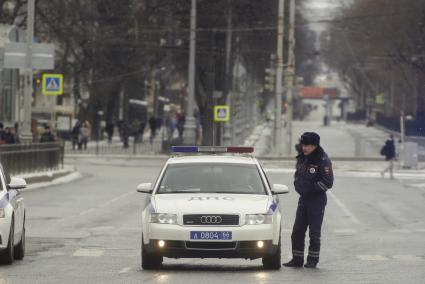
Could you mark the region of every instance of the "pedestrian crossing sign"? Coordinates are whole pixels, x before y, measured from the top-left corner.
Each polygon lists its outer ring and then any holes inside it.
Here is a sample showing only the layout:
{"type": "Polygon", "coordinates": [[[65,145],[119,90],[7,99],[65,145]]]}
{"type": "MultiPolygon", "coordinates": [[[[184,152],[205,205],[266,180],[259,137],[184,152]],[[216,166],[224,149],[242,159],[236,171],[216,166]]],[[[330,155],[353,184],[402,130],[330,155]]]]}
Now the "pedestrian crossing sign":
{"type": "Polygon", "coordinates": [[[227,105],[217,105],[215,106],[214,107],[214,122],[229,122],[230,120],[230,107],[227,105]]]}
{"type": "Polygon", "coordinates": [[[42,79],[42,93],[45,95],[62,95],[63,93],[63,74],[43,74],[42,79]]]}

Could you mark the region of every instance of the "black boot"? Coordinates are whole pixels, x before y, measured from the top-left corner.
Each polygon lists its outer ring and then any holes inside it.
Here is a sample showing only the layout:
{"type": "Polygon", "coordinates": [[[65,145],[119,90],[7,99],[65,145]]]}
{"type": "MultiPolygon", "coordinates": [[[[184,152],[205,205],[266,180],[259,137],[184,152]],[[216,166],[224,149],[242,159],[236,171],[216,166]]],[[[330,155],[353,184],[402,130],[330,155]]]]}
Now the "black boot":
{"type": "Polygon", "coordinates": [[[311,261],[307,261],[307,263],[303,266],[306,268],[311,268],[313,269],[317,267],[317,262],[311,261]]]}
{"type": "Polygon", "coordinates": [[[290,267],[299,268],[303,266],[303,260],[301,259],[297,259],[293,258],[292,260],[288,262],[283,264],[283,266],[290,267]]]}

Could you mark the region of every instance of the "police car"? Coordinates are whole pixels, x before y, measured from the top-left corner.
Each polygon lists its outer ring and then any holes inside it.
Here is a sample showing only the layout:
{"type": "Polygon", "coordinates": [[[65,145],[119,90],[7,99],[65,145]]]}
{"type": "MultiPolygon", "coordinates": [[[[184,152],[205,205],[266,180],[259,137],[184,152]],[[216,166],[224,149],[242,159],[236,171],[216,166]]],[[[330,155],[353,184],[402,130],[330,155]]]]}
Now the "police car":
{"type": "Polygon", "coordinates": [[[279,209],[277,195],[288,193],[288,187],[280,184],[270,184],[262,167],[256,159],[249,154],[253,152],[253,147],[207,147],[173,146],[171,151],[176,154],[165,163],[155,183],[143,183],[138,186],[137,191],[148,194],[144,204],[142,215],[142,232],[141,261],[143,269],[154,269],[159,267],[163,261],[163,257],[176,258],[236,258],[253,259],[262,258],[264,269],[279,269],[281,265],[281,213],[279,209]]]}
{"type": "Polygon", "coordinates": [[[11,264],[16,259],[23,259],[25,254],[25,209],[22,196],[20,196],[19,190],[26,188],[26,181],[20,178],[11,178],[0,163],[0,262],[6,264],[11,264]]]}

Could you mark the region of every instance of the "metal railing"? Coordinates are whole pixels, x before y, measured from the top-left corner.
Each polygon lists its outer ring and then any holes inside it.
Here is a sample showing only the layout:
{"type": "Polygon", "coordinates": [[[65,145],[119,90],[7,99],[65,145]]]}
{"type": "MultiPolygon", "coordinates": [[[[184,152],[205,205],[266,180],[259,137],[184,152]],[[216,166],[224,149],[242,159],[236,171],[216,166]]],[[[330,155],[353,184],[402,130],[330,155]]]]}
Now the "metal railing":
{"type": "Polygon", "coordinates": [[[12,174],[28,173],[45,171],[59,169],[57,168],[63,167],[64,157],[64,146],[59,143],[33,143],[31,144],[24,144],[2,145],[0,147],[0,161],[7,170],[12,174]]]}

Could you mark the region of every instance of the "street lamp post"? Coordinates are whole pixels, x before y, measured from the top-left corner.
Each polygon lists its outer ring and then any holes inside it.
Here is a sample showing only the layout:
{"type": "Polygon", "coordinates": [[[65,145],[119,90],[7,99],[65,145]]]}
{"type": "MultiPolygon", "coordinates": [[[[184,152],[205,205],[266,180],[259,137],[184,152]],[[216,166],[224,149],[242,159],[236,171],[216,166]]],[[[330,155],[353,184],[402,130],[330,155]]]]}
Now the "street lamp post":
{"type": "Polygon", "coordinates": [[[183,139],[185,144],[195,144],[196,132],[196,123],[194,115],[195,91],[195,64],[196,42],[196,0],[191,0],[191,6],[190,29],[190,48],[189,52],[188,81],[188,102],[186,112],[186,117],[185,122],[183,139]]]}
{"type": "Polygon", "coordinates": [[[23,122],[21,127],[20,140],[25,143],[29,143],[33,141],[33,138],[31,130],[32,99],[33,85],[32,60],[32,49],[34,29],[35,0],[28,0],[27,17],[27,34],[26,43],[27,47],[26,54],[26,76],[24,84],[24,105],[23,122]]]}

